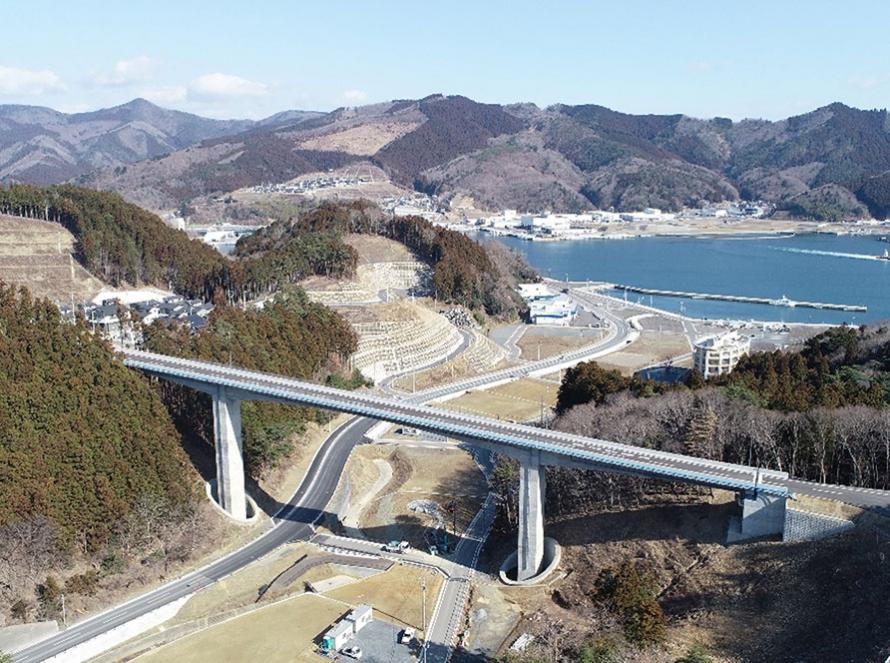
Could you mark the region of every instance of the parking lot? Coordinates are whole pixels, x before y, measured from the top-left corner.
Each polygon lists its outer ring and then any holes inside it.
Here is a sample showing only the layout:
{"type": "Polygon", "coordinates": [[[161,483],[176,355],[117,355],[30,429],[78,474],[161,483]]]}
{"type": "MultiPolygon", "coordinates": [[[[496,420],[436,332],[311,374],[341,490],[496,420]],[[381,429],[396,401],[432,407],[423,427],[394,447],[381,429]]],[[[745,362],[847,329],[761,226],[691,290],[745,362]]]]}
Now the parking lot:
{"type": "MultiPolygon", "coordinates": [[[[351,648],[359,647],[362,651],[361,663],[415,663],[420,652],[420,647],[416,640],[410,645],[403,645],[398,642],[398,637],[402,629],[401,627],[374,619],[347,643],[346,647],[351,648]]],[[[344,663],[353,659],[343,654],[338,654],[336,660],[344,663]]]]}

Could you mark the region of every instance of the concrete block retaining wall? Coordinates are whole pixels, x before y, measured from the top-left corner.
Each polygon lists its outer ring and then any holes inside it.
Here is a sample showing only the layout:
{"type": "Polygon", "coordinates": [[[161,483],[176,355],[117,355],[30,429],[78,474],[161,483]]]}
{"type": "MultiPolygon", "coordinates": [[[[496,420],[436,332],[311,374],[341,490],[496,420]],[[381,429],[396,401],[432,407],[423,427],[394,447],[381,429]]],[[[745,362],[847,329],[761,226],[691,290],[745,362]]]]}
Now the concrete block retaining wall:
{"type": "Polygon", "coordinates": [[[810,540],[816,540],[840,534],[852,529],[855,525],[852,521],[816,513],[787,508],[785,514],[785,526],[782,540],[788,542],[810,540]]]}

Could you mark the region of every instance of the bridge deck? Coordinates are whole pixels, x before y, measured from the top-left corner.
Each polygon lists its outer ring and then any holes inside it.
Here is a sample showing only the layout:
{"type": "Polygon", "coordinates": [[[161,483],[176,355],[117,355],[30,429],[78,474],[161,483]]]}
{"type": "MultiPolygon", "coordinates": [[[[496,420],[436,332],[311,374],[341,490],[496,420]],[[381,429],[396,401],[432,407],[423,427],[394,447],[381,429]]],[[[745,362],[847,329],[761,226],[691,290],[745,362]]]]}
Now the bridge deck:
{"type": "Polygon", "coordinates": [[[127,351],[124,364],[158,376],[198,386],[223,386],[236,391],[242,399],[266,400],[317,407],[388,421],[454,437],[478,441],[512,450],[533,450],[572,461],[644,476],[650,476],[739,491],[753,490],[776,495],[788,495],[785,473],[715,461],[590,438],[411,403],[395,398],[338,389],[299,380],[202,361],[189,360],[151,353],[127,351]]]}

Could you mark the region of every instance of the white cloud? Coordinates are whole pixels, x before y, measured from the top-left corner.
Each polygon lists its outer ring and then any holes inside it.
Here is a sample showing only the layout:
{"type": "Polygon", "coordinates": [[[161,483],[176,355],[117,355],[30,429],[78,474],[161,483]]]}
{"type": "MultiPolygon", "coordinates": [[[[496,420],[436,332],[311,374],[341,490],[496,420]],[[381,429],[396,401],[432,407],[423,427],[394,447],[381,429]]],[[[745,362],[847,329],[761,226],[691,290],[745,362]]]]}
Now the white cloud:
{"type": "Polygon", "coordinates": [[[98,76],[93,79],[97,84],[112,87],[120,87],[140,83],[144,83],[152,78],[155,62],[150,58],[144,55],[128,60],[120,60],[116,62],[111,73],[107,75],[98,76]]]}
{"type": "Polygon", "coordinates": [[[709,73],[713,71],[716,67],[715,63],[710,61],[702,60],[689,62],[688,66],[691,71],[701,73],[709,73]]]}
{"type": "Polygon", "coordinates": [[[364,91],[355,89],[350,89],[343,92],[343,99],[348,102],[353,104],[360,103],[366,100],[367,95],[364,91]]]}
{"type": "Polygon", "coordinates": [[[167,105],[179,103],[185,101],[187,97],[187,88],[183,86],[177,86],[163,86],[141,89],[138,94],[142,97],[159,105],[167,105]]]}
{"type": "Polygon", "coordinates": [[[266,84],[245,79],[238,76],[230,75],[217,72],[201,76],[192,81],[188,87],[188,97],[200,100],[208,100],[241,97],[257,97],[267,95],[271,88],[266,84]]]}
{"type": "Polygon", "coordinates": [[[850,77],[848,80],[849,84],[864,90],[871,90],[875,88],[880,87],[890,81],[890,76],[886,75],[856,75],[850,77]]]}
{"type": "Polygon", "coordinates": [[[62,90],[64,86],[59,76],[50,70],[29,70],[12,67],[0,66],[0,95],[38,95],[48,92],[62,90]]]}

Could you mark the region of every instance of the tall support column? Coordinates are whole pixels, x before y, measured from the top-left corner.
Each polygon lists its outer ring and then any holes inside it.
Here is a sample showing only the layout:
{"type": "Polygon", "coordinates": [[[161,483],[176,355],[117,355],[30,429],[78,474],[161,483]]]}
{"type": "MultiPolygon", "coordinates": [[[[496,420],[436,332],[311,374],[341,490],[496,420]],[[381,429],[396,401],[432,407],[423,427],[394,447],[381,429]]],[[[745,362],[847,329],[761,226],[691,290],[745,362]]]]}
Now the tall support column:
{"type": "Polygon", "coordinates": [[[219,386],[213,397],[214,437],[216,464],[217,493],[219,505],[232,517],[239,520],[246,520],[247,516],[243,457],[242,452],[240,399],[230,397],[225,387],[219,386]]]}
{"type": "Polygon", "coordinates": [[[546,485],[545,468],[540,462],[540,452],[531,451],[520,459],[520,480],[517,570],[517,581],[524,581],[534,577],[540,570],[544,555],[544,505],[546,485]]]}

